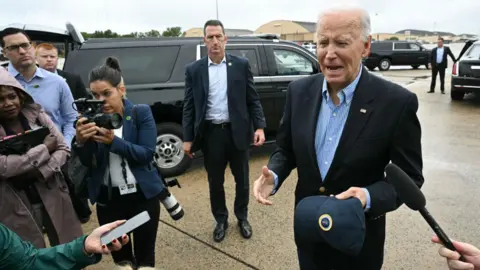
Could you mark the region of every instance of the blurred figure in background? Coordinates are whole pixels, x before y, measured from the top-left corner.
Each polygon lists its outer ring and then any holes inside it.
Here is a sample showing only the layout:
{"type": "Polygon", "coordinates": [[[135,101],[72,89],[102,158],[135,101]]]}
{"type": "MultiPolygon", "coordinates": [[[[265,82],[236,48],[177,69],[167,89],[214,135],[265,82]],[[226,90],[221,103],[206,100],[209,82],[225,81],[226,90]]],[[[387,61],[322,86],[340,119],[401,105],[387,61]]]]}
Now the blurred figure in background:
{"type": "Polygon", "coordinates": [[[441,84],[440,89],[442,94],[445,94],[445,88],[444,84],[445,78],[445,71],[448,66],[448,62],[447,55],[450,56],[453,61],[456,62],[455,57],[448,46],[444,46],[444,39],[440,36],[437,41],[437,47],[432,50],[430,59],[432,74],[430,90],[428,93],[435,93],[435,86],[436,84],[437,72],[440,76],[440,82],[441,84]]]}
{"type": "Polygon", "coordinates": [[[47,43],[42,43],[36,46],[36,61],[40,67],[53,73],[57,74],[65,79],[70,89],[74,99],[85,98],[91,98],[91,96],[88,92],[80,76],[75,74],[69,73],[57,68],[58,64],[58,51],[56,47],[51,44],[47,43]]]}

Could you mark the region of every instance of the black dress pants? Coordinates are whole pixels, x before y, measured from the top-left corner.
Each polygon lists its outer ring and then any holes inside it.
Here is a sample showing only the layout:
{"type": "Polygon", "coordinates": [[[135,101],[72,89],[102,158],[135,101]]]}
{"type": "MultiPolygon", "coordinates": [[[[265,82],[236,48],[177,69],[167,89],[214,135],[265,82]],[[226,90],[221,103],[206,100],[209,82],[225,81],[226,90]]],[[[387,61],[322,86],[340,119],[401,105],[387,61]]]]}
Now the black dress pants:
{"type": "Polygon", "coordinates": [[[226,205],[224,185],[225,179],[225,168],[229,162],[236,184],[236,194],[234,204],[234,211],[238,220],[247,220],[248,214],[249,192],[249,179],[248,150],[238,150],[235,145],[232,136],[232,132],[229,124],[210,124],[206,126],[203,142],[202,151],[204,155],[204,164],[208,175],[211,209],[213,215],[217,223],[222,223],[228,221],[228,211],[226,205]]]}
{"type": "Polygon", "coordinates": [[[137,184],[137,192],[125,195],[120,195],[118,188],[112,186],[112,197],[108,201],[108,187],[102,186],[96,207],[99,224],[102,225],[119,220],[127,220],[144,211],[147,211],[150,217],[149,221],[135,229],[132,233],[129,234],[130,242],[118,251],[112,252],[113,261],[117,264],[129,264],[136,267],[145,266],[155,267],[155,246],[159,220],[160,212],[160,203],[157,197],[152,198],[147,200],[137,184]]]}
{"type": "Polygon", "coordinates": [[[444,91],[445,89],[445,74],[446,68],[445,68],[442,66],[432,66],[432,76],[430,90],[433,91],[435,90],[436,80],[437,76],[437,72],[440,76],[440,87],[441,91],[444,91]]]}

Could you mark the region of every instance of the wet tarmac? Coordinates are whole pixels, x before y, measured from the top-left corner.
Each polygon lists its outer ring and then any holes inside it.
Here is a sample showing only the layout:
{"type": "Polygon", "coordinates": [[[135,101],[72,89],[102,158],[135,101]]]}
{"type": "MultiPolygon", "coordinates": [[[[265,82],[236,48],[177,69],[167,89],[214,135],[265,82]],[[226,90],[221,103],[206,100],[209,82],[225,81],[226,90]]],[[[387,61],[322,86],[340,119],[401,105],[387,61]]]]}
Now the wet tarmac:
{"type": "MultiPolygon", "coordinates": [[[[170,188],[185,209],[185,217],[179,221],[173,221],[163,207],[158,233],[156,254],[157,268],[173,270],[180,269],[262,269],[267,270],[298,269],[296,250],[293,238],[293,210],[296,175],[295,170],[273,199],[274,206],[262,206],[255,202],[252,194],[249,209],[249,219],[254,230],[251,240],[244,240],[239,233],[233,211],[233,204],[235,185],[231,173],[227,167],[225,187],[228,207],[230,213],[230,225],[225,240],[221,243],[213,243],[212,234],[214,221],[210,211],[207,177],[201,159],[195,161],[191,169],[179,178],[182,188],[170,188]]],[[[446,95],[440,94],[438,81],[436,92],[428,95],[430,80],[430,70],[405,68],[396,68],[386,72],[373,72],[376,74],[403,85],[418,96],[419,102],[418,116],[422,126],[422,136],[425,184],[422,189],[427,199],[427,208],[451,238],[469,242],[480,247],[480,149],[480,98],[470,95],[462,102],[452,102],[449,95],[450,75],[446,75],[446,95]]],[[[438,255],[438,246],[430,242],[432,231],[419,213],[402,206],[396,211],[387,215],[387,232],[384,269],[431,270],[447,269],[445,262],[438,255]]],[[[250,180],[251,184],[257,178],[274,147],[266,146],[253,151],[250,163],[250,180]]],[[[110,257],[105,255],[103,262],[88,269],[113,269],[110,257]]],[[[85,232],[98,225],[93,215],[92,221],[85,226],[85,232]]]]}

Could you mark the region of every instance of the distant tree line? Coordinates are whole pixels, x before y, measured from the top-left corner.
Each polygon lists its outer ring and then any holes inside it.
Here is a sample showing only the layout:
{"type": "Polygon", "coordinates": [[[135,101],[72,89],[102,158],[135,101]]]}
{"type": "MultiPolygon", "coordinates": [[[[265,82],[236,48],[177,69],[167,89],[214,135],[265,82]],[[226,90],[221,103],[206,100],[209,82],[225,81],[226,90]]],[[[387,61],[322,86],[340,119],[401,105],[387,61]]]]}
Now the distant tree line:
{"type": "Polygon", "coordinates": [[[136,38],[155,37],[177,37],[184,36],[185,32],[182,32],[181,27],[168,27],[165,31],[161,32],[153,29],[147,32],[133,32],[129,34],[119,34],[110,30],[111,29],[105,30],[97,30],[92,33],[82,32],[82,34],[85,39],[94,38],[113,38],[132,37],[136,38]]]}

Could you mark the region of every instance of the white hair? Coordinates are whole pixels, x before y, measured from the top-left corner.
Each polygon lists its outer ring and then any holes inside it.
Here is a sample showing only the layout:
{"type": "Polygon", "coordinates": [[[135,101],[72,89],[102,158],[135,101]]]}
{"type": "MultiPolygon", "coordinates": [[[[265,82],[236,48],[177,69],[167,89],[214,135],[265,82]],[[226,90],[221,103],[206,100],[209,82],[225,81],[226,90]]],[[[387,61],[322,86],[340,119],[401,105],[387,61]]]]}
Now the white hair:
{"type": "Polygon", "coordinates": [[[322,12],[319,14],[317,24],[317,33],[320,28],[322,21],[323,16],[329,13],[334,13],[350,11],[358,11],[360,14],[360,26],[361,34],[360,38],[364,41],[368,41],[369,37],[371,34],[371,21],[369,13],[364,9],[363,8],[347,6],[339,6],[341,7],[332,8],[322,12]]]}

